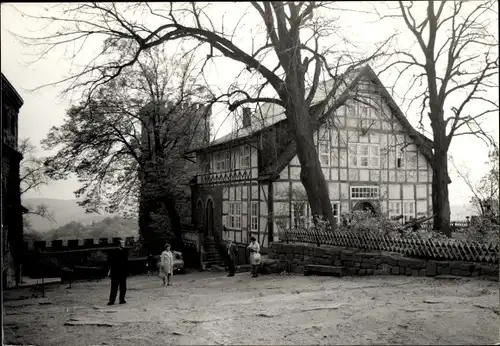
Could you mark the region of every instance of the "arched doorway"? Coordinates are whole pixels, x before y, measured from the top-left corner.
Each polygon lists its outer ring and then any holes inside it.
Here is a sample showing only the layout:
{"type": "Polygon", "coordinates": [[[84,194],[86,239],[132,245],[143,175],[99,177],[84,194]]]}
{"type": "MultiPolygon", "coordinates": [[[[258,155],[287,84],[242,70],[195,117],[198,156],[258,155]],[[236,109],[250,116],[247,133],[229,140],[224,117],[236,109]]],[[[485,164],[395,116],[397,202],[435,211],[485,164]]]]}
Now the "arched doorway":
{"type": "Polygon", "coordinates": [[[206,219],[205,226],[205,235],[208,236],[212,237],[213,235],[214,224],[213,211],[213,202],[210,198],[207,202],[205,214],[205,221],[206,219]]]}
{"type": "Polygon", "coordinates": [[[375,215],[377,214],[376,208],[374,206],[371,202],[367,201],[360,201],[354,206],[353,210],[356,211],[371,211],[372,214],[375,215]]]}
{"type": "Polygon", "coordinates": [[[204,221],[203,214],[203,202],[200,200],[198,200],[196,204],[196,208],[194,218],[195,224],[199,227],[201,227],[202,226],[204,221]]]}

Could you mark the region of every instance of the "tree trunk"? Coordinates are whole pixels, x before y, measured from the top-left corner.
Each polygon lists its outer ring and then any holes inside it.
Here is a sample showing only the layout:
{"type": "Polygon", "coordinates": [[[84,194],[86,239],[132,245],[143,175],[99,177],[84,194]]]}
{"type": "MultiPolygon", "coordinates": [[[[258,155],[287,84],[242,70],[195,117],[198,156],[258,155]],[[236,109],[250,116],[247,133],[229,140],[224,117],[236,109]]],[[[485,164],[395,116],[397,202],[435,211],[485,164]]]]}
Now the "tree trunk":
{"type": "Polygon", "coordinates": [[[165,205],[171,226],[173,232],[175,236],[175,244],[171,244],[177,249],[183,253],[184,247],[184,243],[182,237],[182,231],[181,220],[179,215],[175,206],[175,201],[171,198],[166,198],[165,205]]]}
{"type": "MultiPolygon", "coordinates": [[[[306,121],[304,121],[299,124],[292,124],[292,128],[294,132],[295,136],[298,158],[301,165],[301,172],[300,177],[307,194],[312,216],[313,215],[328,221],[335,229],[336,225],[331,205],[328,186],[324,177],[315,143],[313,138],[314,134],[313,127],[309,117],[305,117],[306,121]]],[[[303,114],[308,114],[306,108],[307,107],[303,107],[303,114]]]]}
{"type": "Polygon", "coordinates": [[[433,166],[432,189],[432,202],[433,212],[435,216],[434,219],[433,229],[439,231],[449,237],[451,237],[450,218],[450,210],[448,184],[451,182],[448,173],[448,161],[446,145],[441,142],[446,138],[443,134],[441,129],[435,128],[437,129],[433,129],[434,135],[434,143],[440,143],[440,145],[435,145],[433,166]]]}

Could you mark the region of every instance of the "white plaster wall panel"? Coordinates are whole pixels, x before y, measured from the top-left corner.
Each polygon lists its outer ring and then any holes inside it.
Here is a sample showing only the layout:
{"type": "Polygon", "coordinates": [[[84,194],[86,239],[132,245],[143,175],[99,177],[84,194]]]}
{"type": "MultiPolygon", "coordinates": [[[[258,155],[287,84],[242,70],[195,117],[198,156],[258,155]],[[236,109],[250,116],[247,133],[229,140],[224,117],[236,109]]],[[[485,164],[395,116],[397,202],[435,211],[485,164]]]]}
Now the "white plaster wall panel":
{"type": "Polygon", "coordinates": [[[396,184],[390,184],[389,187],[389,199],[392,200],[397,200],[401,199],[401,190],[400,185],[396,184]]]}
{"type": "Polygon", "coordinates": [[[290,169],[290,179],[295,179],[300,180],[300,172],[301,168],[299,167],[291,166],[290,169]]]}
{"type": "Polygon", "coordinates": [[[328,183],[329,191],[329,195],[330,199],[335,201],[340,199],[339,187],[339,183],[335,182],[330,182],[328,183]]]}
{"type": "Polygon", "coordinates": [[[324,177],[326,180],[330,180],[329,170],[330,172],[329,168],[322,168],[322,170],[324,177]]]}
{"type": "Polygon", "coordinates": [[[380,144],[381,140],[381,135],[378,133],[370,133],[370,143],[379,144],[380,144]]]}
{"type": "Polygon", "coordinates": [[[427,170],[428,169],[428,165],[427,161],[424,156],[420,153],[418,153],[418,167],[419,169],[423,169],[427,170]]]}
{"type": "Polygon", "coordinates": [[[415,199],[414,190],[414,185],[412,184],[404,184],[403,187],[403,199],[406,200],[411,200],[415,199]]]}
{"type": "Polygon", "coordinates": [[[280,172],[279,176],[280,174],[280,180],[288,180],[289,178],[288,166],[287,166],[280,172]]]}
{"type": "Polygon", "coordinates": [[[347,134],[345,130],[341,129],[339,129],[339,147],[341,148],[345,148],[347,144],[347,134]]]}
{"type": "Polygon", "coordinates": [[[418,178],[419,182],[428,182],[428,175],[427,171],[418,171],[418,178]]]}
{"type": "Polygon", "coordinates": [[[388,171],[386,170],[381,170],[380,179],[381,182],[388,182],[388,171]]]}
{"type": "Polygon", "coordinates": [[[351,127],[356,127],[358,124],[358,120],[357,118],[349,117],[346,120],[346,126],[351,127]]]}
{"type": "Polygon", "coordinates": [[[297,155],[295,155],[290,162],[290,165],[296,166],[300,166],[300,162],[299,161],[297,155]]]}
{"type": "Polygon", "coordinates": [[[338,130],[334,128],[331,131],[331,142],[333,147],[337,147],[338,145],[338,130]]]}
{"type": "Polygon", "coordinates": [[[359,181],[369,181],[369,170],[364,169],[360,169],[359,172],[359,181]]]}
{"type": "Polygon", "coordinates": [[[340,167],[346,167],[347,165],[347,150],[345,149],[340,149],[340,167]]]}
{"type": "Polygon", "coordinates": [[[348,199],[349,197],[349,184],[347,183],[341,183],[340,185],[341,199],[348,199]]]}
{"type": "Polygon", "coordinates": [[[420,214],[427,214],[427,200],[417,200],[416,205],[416,209],[417,215],[420,214]]]}
{"type": "Polygon", "coordinates": [[[389,182],[396,182],[396,172],[394,170],[390,170],[389,173],[389,182]]]}
{"type": "Polygon", "coordinates": [[[406,155],[406,169],[413,170],[417,170],[417,157],[416,153],[414,153],[408,152],[406,155]]]}
{"type": "Polygon", "coordinates": [[[382,184],[381,184],[379,188],[379,195],[381,199],[386,200],[388,197],[388,185],[382,184]]]}
{"type": "Polygon", "coordinates": [[[405,175],[405,171],[401,170],[398,170],[397,173],[397,182],[402,183],[404,183],[406,180],[405,175]]]}
{"type": "Polygon", "coordinates": [[[222,204],[222,210],[223,214],[228,214],[229,210],[229,203],[227,201],[223,201],[222,204]]]}
{"type": "Polygon", "coordinates": [[[359,143],[368,143],[369,141],[369,136],[365,135],[360,135],[359,138],[359,143]]]}
{"type": "MultiPolygon", "coordinates": [[[[251,188],[251,198],[253,199],[257,199],[258,197],[258,192],[260,187],[257,185],[252,185],[251,188]]],[[[267,189],[267,186],[266,187],[267,189]]]]}
{"type": "Polygon", "coordinates": [[[417,174],[415,170],[407,170],[406,173],[407,182],[417,182],[417,174]]]}
{"type": "Polygon", "coordinates": [[[348,168],[348,172],[349,180],[352,181],[357,181],[359,179],[358,170],[359,169],[354,168],[350,168],[349,170],[348,168]]]}
{"type": "Polygon", "coordinates": [[[359,139],[359,134],[357,130],[348,130],[347,135],[348,136],[347,139],[348,143],[358,143],[359,139]]]}
{"type": "Polygon", "coordinates": [[[416,198],[419,199],[426,199],[427,197],[427,188],[426,184],[417,184],[416,187],[416,198]]]}
{"type": "Polygon", "coordinates": [[[331,171],[331,180],[335,181],[339,180],[339,169],[337,168],[332,168],[331,171]]]}
{"type": "Polygon", "coordinates": [[[378,170],[370,170],[370,181],[373,182],[379,182],[380,180],[380,171],[378,170]]]}
{"type": "Polygon", "coordinates": [[[349,179],[348,178],[347,169],[346,168],[342,168],[341,170],[340,168],[340,180],[341,180],[345,181],[349,179]]]}
{"type": "Polygon", "coordinates": [[[260,215],[262,216],[266,216],[268,215],[268,211],[267,202],[261,201],[260,204],[260,215]]]}

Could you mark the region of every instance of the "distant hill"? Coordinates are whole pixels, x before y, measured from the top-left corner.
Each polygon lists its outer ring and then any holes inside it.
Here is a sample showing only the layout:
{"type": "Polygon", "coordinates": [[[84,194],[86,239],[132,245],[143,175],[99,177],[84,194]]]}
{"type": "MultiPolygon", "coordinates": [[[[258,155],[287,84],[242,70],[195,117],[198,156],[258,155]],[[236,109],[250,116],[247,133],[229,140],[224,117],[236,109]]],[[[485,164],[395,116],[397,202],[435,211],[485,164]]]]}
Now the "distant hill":
{"type": "Polygon", "coordinates": [[[28,208],[31,206],[35,207],[36,205],[45,204],[54,217],[54,222],[52,222],[36,215],[28,215],[27,217],[30,221],[34,230],[41,232],[47,231],[64,225],[73,221],[75,222],[79,222],[85,225],[101,221],[106,218],[116,216],[108,213],[94,214],[87,214],[84,209],[77,204],[77,200],[50,199],[44,198],[27,198],[22,201],[23,206],[28,208]]]}

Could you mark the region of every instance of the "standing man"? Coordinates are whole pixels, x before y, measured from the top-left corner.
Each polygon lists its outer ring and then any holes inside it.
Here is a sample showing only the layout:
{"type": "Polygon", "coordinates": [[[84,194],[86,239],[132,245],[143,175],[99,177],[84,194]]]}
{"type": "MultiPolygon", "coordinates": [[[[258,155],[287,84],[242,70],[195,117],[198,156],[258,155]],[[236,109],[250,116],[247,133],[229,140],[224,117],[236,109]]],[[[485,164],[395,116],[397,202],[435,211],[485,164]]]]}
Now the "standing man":
{"type": "Polygon", "coordinates": [[[231,277],[235,275],[235,268],[236,262],[238,255],[238,249],[231,239],[228,242],[227,246],[228,264],[228,273],[229,271],[228,277],[231,277]]]}
{"type": "Polygon", "coordinates": [[[109,270],[108,275],[111,279],[111,287],[109,301],[107,305],[113,305],[115,302],[118,289],[119,287],[119,304],[126,304],[125,298],[126,288],[126,279],[129,273],[128,260],[128,256],[127,249],[124,248],[124,241],[120,239],[118,244],[118,248],[110,252],[108,256],[109,266],[109,270]]]}

